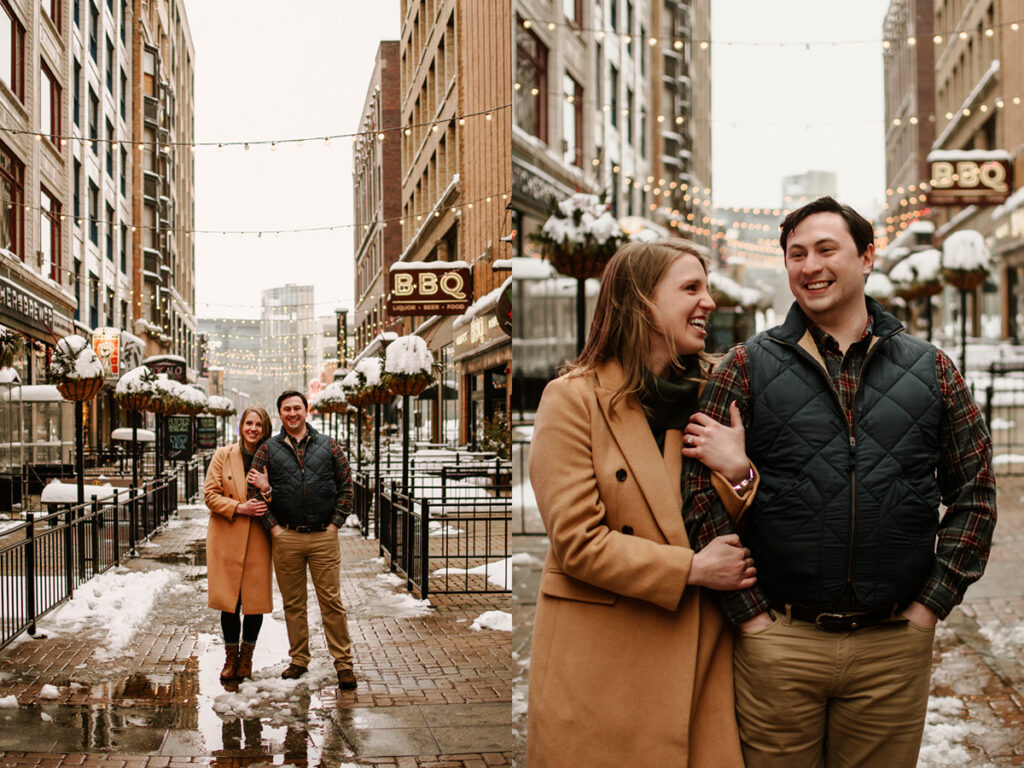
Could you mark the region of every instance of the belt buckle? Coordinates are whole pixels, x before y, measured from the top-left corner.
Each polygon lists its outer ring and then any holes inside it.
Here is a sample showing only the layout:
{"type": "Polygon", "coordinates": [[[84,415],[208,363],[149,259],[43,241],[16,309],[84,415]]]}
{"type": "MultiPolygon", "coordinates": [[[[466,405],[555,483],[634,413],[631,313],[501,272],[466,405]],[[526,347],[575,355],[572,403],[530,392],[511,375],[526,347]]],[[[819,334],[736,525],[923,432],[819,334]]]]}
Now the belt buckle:
{"type": "Polygon", "coordinates": [[[824,631],[832,633],[836,633],[845,632],[858,629],[861,625],[859,619],[863,618],[863,614],[821,613],[816,616],[814,620],[815,626],[824,631]]]}

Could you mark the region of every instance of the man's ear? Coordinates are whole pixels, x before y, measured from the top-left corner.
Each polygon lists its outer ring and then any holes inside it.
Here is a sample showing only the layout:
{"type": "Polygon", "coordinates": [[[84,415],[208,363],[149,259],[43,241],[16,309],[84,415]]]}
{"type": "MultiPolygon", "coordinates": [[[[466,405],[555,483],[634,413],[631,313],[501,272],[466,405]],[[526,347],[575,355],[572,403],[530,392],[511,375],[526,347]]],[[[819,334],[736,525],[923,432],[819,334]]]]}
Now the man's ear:
{"type": "Polygon", "coordinates": [[[863,273],[865,277],[870,274],[873,269],[875,258],[875,250],[873,244],[868,244],[865,250],[860,257],[863,261],[863,273]]]}

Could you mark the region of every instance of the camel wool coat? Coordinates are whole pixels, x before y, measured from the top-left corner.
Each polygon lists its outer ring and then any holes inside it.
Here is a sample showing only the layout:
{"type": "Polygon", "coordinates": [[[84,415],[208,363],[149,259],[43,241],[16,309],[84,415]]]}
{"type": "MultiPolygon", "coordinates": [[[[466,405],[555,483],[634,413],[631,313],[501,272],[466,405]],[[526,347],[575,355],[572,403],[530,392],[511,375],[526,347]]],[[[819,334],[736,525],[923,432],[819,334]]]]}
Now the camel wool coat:
{"type": "Polygon", "coordinates": [[[207,537],[208,607],[234,613],[240,596],[244,615],[270,613],[272,609],[271,565],[270,539],[257,518],[235,514],[236,507],[247,499],[247,484],[240,444],[236,443],[217,450],[208,469],[204,487],[205,502],[210,512],[207,537]]]}
{"type": "MultiPolygon", "coordinates": [[[[527,750],[529,768],[621,768],[626,765],[663,768],[743,768],[734,710],[732,666],[732,631],[708,591],[686,585],[692,558],[681,512],[682,431],[669,430],[662,456],[641,408],[632,398],[619,400],[613,412],[609,403],[623,376],[619,363],[605,363],[586,375],[558,378],[547,385],[538,409],[529,457],[530,478],[550,540],[537,600],[530,666],[527,750]]],[[[713,481],[731,515],[738,516],[749,504],[753,489],[741,500],[719,474],[713,481]]]]}

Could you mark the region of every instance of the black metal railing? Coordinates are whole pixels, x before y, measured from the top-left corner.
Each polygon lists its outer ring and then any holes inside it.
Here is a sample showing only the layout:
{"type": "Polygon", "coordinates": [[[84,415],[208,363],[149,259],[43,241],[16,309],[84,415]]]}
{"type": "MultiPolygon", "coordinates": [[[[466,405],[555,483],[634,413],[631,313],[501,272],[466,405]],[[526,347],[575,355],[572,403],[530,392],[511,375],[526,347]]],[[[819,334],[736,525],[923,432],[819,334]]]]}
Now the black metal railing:
{"type": "MultiPolygon", "coordinates": [[[[1017,361],[992,361],[988,368],[989,380],[983,391],[983,404],[985,419],[992,436],[996,472],[1003,475],[1024,475],[1024,363],[1017,361]]],[[[976,397],[981,393],[975,392],[976,397]]]]}
{"type": "Polygon", "coordinates": [[[158,477],[145,481],[140,487],[116,488],[111,498],[101,500],[94,496],[83,504],[48,504],[46,512],[27,512],[24,522],[6,530],[0,538],[0,649],[24,632],[35,634],[37,620],[69,599],[81,584],[135,554],[137,544],[148,537],[167,521],[179,502],[192,500],[201,488],[208,456],[198,455],[158,477]]]}

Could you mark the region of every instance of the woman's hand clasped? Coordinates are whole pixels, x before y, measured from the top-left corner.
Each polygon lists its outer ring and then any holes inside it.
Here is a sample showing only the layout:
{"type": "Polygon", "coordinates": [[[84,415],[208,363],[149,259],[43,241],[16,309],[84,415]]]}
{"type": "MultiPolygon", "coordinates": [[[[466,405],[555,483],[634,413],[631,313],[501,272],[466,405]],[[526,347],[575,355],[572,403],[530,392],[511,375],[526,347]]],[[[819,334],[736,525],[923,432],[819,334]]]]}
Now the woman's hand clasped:
{"type": "Polygon", "coordinates": [[[722,591],[750,588],[756,583],[756,571],[748,548],[743,547],[738,536],[733,534],[716,537],[706,548],[694,554],[687,583],[722,591]]]}
{"type": "Polygon", "coordinates": [[[267,513],[267,507],[266,503],[258,499],[250,499],[236,506],[235,514],[253,517],[260,517],[267,513]]]}
{"type": "Polygon", "coordinates": [[[704,413],[695,413],[690,418],[690,422],[685,429],[682,452],[684,456],[698,460],[712,470],[718,471],[731,483],[737,483],[747,477],[750,470],[750,464],[745,451],[745,431],[737,403],[733,401],[730,405],[730,427],[722,424],[704,413]]]}
{"type": "Polygon", "coordinates": [[[266,493],[270,488],[268,477],[266,470],[261,471],[251,468],[246,477],[246,481],[262,493],[266,493]]]}

